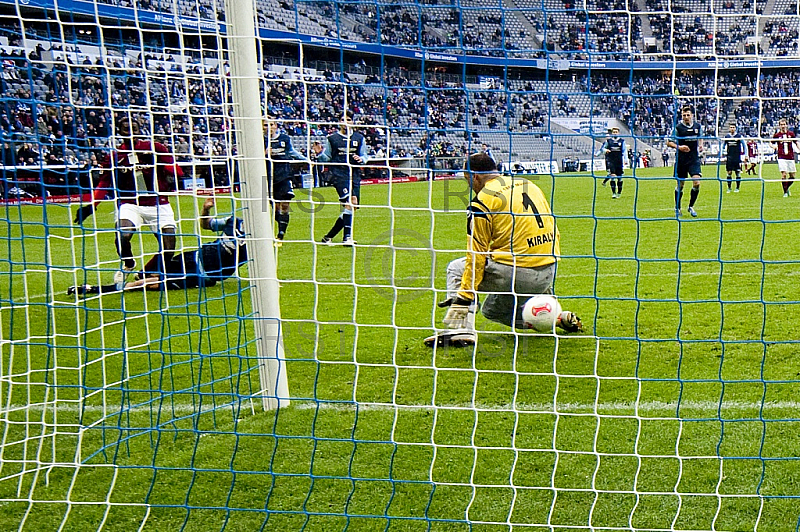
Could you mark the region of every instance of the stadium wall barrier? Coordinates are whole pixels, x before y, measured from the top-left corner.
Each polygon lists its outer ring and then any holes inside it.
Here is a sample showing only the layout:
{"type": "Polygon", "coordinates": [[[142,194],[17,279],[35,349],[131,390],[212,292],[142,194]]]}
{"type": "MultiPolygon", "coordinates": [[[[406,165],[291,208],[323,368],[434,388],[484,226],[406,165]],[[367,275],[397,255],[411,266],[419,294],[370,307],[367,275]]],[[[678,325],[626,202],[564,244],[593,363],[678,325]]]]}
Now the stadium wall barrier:
{"type": "Polygon", "coordinates": [[[502,163],[498,166],[501,171],[508,172],[515,174],[527,173],[538,174],[555,174],[559,173],[559,167],[556,161],[513,161],[509,163],[502,163]]]}

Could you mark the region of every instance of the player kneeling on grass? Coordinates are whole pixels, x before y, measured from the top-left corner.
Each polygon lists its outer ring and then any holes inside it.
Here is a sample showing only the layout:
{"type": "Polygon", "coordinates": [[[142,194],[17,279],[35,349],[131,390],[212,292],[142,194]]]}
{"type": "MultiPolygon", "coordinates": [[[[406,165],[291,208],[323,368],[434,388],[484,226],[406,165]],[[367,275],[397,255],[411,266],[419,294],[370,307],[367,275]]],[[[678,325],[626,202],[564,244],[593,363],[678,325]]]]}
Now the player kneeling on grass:
{"type": "MultiPolygon", "coordinates": [[[[485,154],[473,154],[468,159],[465,174],[475,194],[468,207],[468,250],[466,256],[452,261],[447,268],[447,299],[438,306],[449,308],[443,321],[449,328],[424,340],[427,346],[440,345],[469,346],[476,342],[475,315],[478,305],[477,292],[488,293],[481,309],[486,319],[521,329],[526,328],[522,318],[522,307],[531,296],[539,294],[552,294],[557,262],[560,255],[560,237],[549,205],[540,188],[526,179],[500,175],[492,159],[485,154]]],[[[556,325],[568,332],[577,332],[583,328],[579,318],[569,311],[563,311],[556,321],[556,325]]]]}
{"type": "Polygon", "coordinates": [[[142,289],[163,290],[173,290],[213,286],[218,282],[235,275],[239,266],[247,261],[247,256],[242,219],[232,216],[225,218],[212,218],[209,213],[214,206],[214,198],[209,198],[204,203],[199,221],[201,228],[223,234],[213,242],[203,245],[200,249],[187,251],[173,257],[166,265],[165,277],[155,273],[130,282],[118,282],[107,285],[82,285],[70,287],[66,293],[84,295],[142,289]]]}

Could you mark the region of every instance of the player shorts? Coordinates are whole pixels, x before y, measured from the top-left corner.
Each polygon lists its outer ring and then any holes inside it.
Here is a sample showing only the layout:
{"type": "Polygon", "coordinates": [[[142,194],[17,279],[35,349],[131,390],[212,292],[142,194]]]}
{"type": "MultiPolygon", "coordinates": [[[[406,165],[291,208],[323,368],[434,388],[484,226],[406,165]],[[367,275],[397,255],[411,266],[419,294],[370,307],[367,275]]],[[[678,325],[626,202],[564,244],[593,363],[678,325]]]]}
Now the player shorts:
{"type": "MultiPolygon", "coordinates": [[[[555,262],[543,266],[531,268],[516,267],[499,263],[490,259],[486,262],[483,278],[478,288],[479,293],[488,293],[483,300],[481,312],[487,319],[513,327],[517,320],[518,308],[531,296],[539,294],[553,294],[553,288],[557,267],[555,262]]],[[[447,277],[448,297],[455,295],[460,287],[462,278],[466,265],[466,257],[461,257],[450,262],[447,267],[447,277]]]]}
{"type": "Polygon", "coordinates": [[[792,173],[796,173],[796,168],[795,161],[790,159],[778,159],[778,167],[780,172],[792,173]]]}
{"type": "Polygon", "coordinates": [[[347,201],[352,196],[360,200],[360,180],[350,182],[352,181],[346,178],[344,179],[339,179],[333,183],[341,202],[347,201]]]}
{"type": "Polygon", "coordinates": [[[129,220],[138,230],[142,225],[146,225],[159,232],[166,228],[170,227],[175,228],[176,224],[174,213],[170,204],[161,204],[154,206],[143,206],[132,203],[122,203],[118,206],[116,218],[117,222],[121,220],[129,220]]]}
{"type": "Polygon", "coordinates": [[[270,196],[273,200],[280,201],[291,201],[295,196],[293,189],[292,184],[290,179],[285,179],[276,183],[275,183],[270,180],[270,196]]]}
{"type": "Polygon", "coordinates": [[[695,176],[701,176],[701,166],[699,161],[696,162],[681,164],[680,163],[675,166],[675,178],[679,180],[686,180],[691,178],[695,176]]]}
{"type": "Polygon", "coordinates": [[[197,288],[201,283],[201,279],[198,272],[197,257],[197,250],[193,250],[174,256],[166,266],[166,278],[165,285],[168,290],[172,290],[192,288],[197,288]]]}
{"type": "Polygon", "coordinates": [[[607,171],[609,175],[614,175],[620,177],[623,175],[624,171],[623,166],[618,164],[612,163],[607,164],[607,171]]]}
{"type": "Polygon", "coordinates": [[[736,159],[730,160],[732,159],[728,159],[727,161],[726,159],[726,171],[729,172],[736,171],[740,171],[741,169],[741,161],[736,159]]]}

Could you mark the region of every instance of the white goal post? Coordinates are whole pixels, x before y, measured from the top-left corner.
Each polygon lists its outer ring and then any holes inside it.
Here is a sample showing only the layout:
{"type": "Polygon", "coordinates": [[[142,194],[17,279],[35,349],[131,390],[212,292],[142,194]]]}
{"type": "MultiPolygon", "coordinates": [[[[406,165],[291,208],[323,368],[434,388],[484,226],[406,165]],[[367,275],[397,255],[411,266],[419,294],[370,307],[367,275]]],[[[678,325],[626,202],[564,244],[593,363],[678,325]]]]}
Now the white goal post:
{"type": "Polygon", "coordinates": [[[268,192],[263,130],[262,125],[265,116],[261,106],[258,53],[256,35],[256,19],[253,1],[226,0],[226,11],[229,15],[226,38],[231,61],[230,80],[232,86],[234,121],[239,151],[238,158],[243,196],[245,203],[244,218],[250,239],[249,243],[251,267],[250,272],[255,284],[252,294],[253,308],[257,316],[257,332],[262,336],[257,344],[264,409],[271,409],[289,406],[289,390],[282,338],[279,287],[274,246],[275,242],[271,214],[266,200],[268,192]]]}

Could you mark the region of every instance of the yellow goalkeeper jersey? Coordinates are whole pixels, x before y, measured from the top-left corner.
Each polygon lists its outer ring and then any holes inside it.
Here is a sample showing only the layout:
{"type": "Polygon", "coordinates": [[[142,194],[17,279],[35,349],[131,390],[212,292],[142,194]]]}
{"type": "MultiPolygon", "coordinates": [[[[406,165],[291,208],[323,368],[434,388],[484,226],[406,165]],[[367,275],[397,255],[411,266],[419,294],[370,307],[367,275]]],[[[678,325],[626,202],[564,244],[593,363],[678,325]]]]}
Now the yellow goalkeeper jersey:
{"type": "Polygon", "coordinates": [[[526,179],[507,176],[500,176],[488,181],[480,192],[472,200],[468,208],[468,248],[466,265],[459,295],[467,299],[472,299],[483,278],[487,258],[503,264],[521,267],[541,267],[556,262],[560,255],[560,236],[549,204],[540,188],[526,179]]]}

